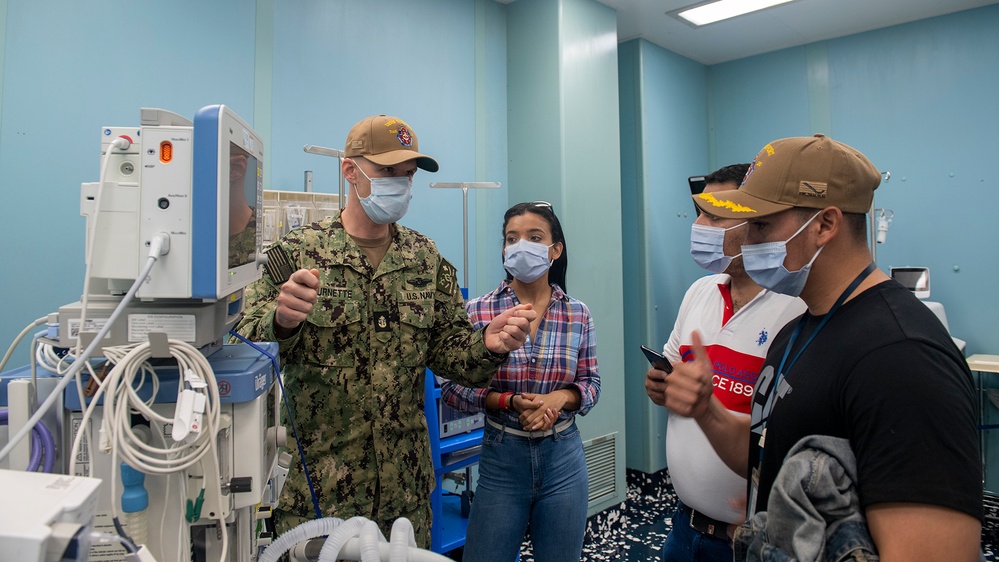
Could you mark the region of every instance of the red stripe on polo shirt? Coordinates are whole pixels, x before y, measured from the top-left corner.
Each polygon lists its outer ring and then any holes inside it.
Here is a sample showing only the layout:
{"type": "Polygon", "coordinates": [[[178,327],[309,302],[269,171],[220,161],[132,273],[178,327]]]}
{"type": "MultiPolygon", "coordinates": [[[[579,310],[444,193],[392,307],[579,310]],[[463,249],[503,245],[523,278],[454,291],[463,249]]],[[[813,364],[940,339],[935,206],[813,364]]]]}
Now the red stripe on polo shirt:
{"type": "MultiPolygon", "coordinates": [[[[765,358],[745,354],[720,345],[712,345],[705,348],[713,370],[714,393],[727,409],[742,413],[749,413],[753,390],[765,358]]],[[[692,356],[690,345],[683,345],[679,350],[684,361],[692,361],[692,356]]]]}

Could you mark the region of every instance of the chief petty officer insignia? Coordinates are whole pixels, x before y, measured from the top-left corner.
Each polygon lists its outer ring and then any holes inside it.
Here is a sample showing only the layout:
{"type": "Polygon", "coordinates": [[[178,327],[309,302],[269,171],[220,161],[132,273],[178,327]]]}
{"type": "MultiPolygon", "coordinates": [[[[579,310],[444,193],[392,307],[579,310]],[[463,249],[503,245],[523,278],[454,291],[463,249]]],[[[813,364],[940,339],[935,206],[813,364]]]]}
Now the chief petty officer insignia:
{"type": "Polygon", "coordinates": [[[442,258],[438,269],[436,285],[438,290],[446,294],[453,294],[455,291],[456,275],[456,269],[446,260],[442,258]]]}
{"type": "Polygon", "coordinates": [[[376,311],[374,314],[374,323],[376,332],[386,332],[390,331],[389,322],[388,312],[384,311],[376,311]]]}

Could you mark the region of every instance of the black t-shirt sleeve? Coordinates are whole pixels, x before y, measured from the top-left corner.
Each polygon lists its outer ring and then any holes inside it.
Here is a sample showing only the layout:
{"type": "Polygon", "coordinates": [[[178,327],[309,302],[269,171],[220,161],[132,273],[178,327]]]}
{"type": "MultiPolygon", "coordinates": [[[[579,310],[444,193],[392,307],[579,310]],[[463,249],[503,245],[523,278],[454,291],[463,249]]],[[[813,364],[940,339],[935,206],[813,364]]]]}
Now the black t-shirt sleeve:
{"type": "Polygon", "coordinates": [[[980,458],[973,383],[967,367],[951,354],[925,342],[905,340],[875,350],[859,360],[843,388],[842,407],[851,421],[849,437],[858,461],[858,480],[861,505],[865,508],[877,503],[896,502],[926,503],[951,508],[981,519],[983,514],[980,458]]]}

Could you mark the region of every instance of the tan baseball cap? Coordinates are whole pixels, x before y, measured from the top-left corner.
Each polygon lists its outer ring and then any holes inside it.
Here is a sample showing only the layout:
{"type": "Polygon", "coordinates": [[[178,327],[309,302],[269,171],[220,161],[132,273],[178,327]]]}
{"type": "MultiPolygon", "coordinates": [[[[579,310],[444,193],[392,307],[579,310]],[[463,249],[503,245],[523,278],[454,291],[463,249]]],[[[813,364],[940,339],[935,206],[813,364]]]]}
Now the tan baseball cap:
{"type": "Polygon", "coordinates": [[[756,156],[739,189],[692,196],[696,205],[710,214],[724,218],[743,218],[767,216],[793,207],[821,209],[833,205],[845,213],[866,213],[870,210],[874,191],[881,182],[881,173],[863,154],[851,147],[820,134],[810,137],[795,137],[776,140],[765,146],[756,156]]]}
{"type": "Polygon", "coordinates": [[[381,166],[393,166],[402,162],[415,159],[418,167],[429,172],[437,172],[440,166],[435,159],[418,152],[418,142],[416,134],[408,124],[398,117],[382,115],[368,117],[354,125],[347,136],[344,151],[346,157],[361,156],[381,166]]]}

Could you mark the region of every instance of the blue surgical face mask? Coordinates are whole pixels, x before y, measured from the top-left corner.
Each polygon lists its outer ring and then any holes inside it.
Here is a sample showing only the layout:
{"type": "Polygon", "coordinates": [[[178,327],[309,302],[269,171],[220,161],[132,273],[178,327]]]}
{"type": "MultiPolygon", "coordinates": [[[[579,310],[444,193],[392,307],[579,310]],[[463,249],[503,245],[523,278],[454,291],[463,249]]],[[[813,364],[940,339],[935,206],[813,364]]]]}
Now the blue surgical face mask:
{"type": "Polygon", "coordinates": [[[505,247],[504,268],[516,279],[525,283],[531,283],[539,278],[550,269],[554,260],[549,260],[548,251],[554,244],[549,246],[523,239],[505,247]]]}
{"type": "Polygon", "coordinates": [[[723,273],[728,267],[732,260],[740,255],[726,256],[724,250],[725,233],[730,230],[744,226],[748,222],[743,222],[728,228],[723,228],[705,225],[692,224],[690,253],[695,262],[702,268],[714,273],[723,273]]]}
{"type": "Polygon", "coordinates": [[[808,263],[799,270],[792,272],[787,270],[783,265],[787,254],[786,244],[801,232],[822,212],[820,211],[803,224],[792,236],[785,241],[773,242],[742,246],[743,265],[747,273],[758,285],[775,292],[795,297],[799,296],[807,280],[810,268],[824,247],[819,248],[808,263]]]}
{"type": "Polygon", "coordinates": [[[359,198],[362,208],[371,220],[378,224],[390,224],[398,221],[406,214],[412,195],[412,179],[406,176],[396,177],[381,177],[371,178],[354,162],[355,167],[370,183],[370,193],[368,197],[359,198]]]}

